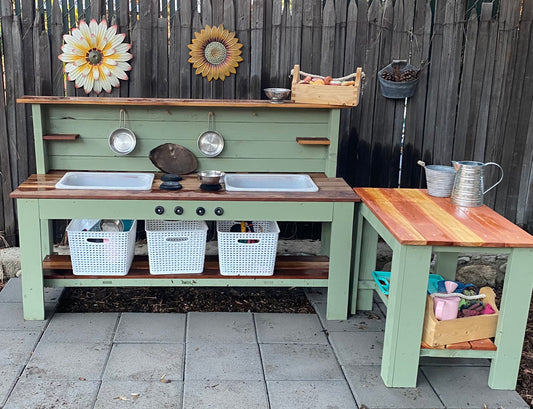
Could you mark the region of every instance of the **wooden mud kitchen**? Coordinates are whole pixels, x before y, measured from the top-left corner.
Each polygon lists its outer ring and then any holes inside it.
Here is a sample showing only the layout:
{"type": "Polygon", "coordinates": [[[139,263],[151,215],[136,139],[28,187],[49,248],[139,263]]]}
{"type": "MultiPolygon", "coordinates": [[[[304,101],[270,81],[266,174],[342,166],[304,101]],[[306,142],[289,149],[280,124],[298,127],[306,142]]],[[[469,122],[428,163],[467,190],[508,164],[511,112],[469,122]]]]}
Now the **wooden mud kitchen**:
{"type": "Polygon", "coordinates": [[[328,287],[327,319],[347,319],[354,207],[359,198],[343,179],[336,177],[340,106],[288,102],[279,104],[262,101],[50,97],[22,97],[18,102],[32,105],[35,140],[37,173],[32,175],[10,195],[17,199],[21,254],[24,319],[41,321],[45,316],[43,287],[118,286],[238,286],[328,287]],[[229,276],[220,274],[217,259],[207,258],[202,274],[151,275],[146,258],[135,257],[127,275],[73,275],[70,256],[53,255],[52,224],[53,219],[203,220],[214,221],[256,220],[322,222],[322,256],[277,257],[273,276],[229,276]],[[193,152],[198,162],[198,170],[218,169],[227,173],[280,173],[309,174],[318,188],[316,192],[244,191],[203,191],[195,173],[183,176],[182,189],[174,191],[160,190],[161,174],[149,159],[149,151],[165,143],[179,144],[193,152]],[[55,185],[67,171],[142,172],[157,173],[150,190],[139,190],[57,189],[55,185]],[[135,133],[136,148],[127,155],[118,155],[110,149],[108,137],[122,121],[121,112],[126,115],[126,127],[135,133]],[[212,123],[209,117],[215,117],[214,125],[225,141],[222,153],[215,157],[206,156],[199,150],[197,139],[212,123]]]}

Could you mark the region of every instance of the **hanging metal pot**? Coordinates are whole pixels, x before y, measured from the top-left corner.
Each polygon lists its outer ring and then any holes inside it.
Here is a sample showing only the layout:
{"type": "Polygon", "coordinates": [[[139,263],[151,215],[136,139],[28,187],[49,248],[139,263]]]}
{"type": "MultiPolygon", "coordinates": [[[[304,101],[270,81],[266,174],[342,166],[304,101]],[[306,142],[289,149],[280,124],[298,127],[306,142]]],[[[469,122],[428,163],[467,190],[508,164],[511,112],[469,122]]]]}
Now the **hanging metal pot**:
{"type": "Polygon", "coordinates": [[[130,129],[126,128],[126,111],[123,109],[120,110],[119,124],[119,128],[115,129],[109,136],[108,142],[110,147],[113,152],[119,155],[126,155],[130,153],[135,149],[136,143],[136,136],[130,129]]]}
{"type": "Polygon", "coordinates": [[[208,130],[202,133],[198,138],[197,144],[199,149],[201,153],[208,157],[216,157],[223,151],[225,142],[221,134],[214,129],[214,113],[209,111],[208,116],[208,130]]]}

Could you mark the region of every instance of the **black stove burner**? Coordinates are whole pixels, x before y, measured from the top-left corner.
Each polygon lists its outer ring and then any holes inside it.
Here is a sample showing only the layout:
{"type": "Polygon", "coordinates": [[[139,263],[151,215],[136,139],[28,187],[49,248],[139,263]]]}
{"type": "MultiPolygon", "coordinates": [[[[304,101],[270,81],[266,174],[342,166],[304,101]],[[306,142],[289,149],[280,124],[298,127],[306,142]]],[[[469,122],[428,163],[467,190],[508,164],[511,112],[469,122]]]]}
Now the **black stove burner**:
{"type": "Polygon", "coordinates": [[[222,188],[221,184],[201,184],[199,188],[205,191],[217,191],[221,189],[222,188]]]}
{"type": "Polygon", "coordinates": [[[161,176],[161,180],[164,182],[177,182],[182,180],[182,178],[180,175],[176,174],[164,174],[161,176]]]}
{"type": "Polygon", "coordinates": [[[161,182],[160,189],[163,190],[178,190],[182,188],[182,186],[179,182],[175,182],[167,181],[162,183],[161,182]]]}

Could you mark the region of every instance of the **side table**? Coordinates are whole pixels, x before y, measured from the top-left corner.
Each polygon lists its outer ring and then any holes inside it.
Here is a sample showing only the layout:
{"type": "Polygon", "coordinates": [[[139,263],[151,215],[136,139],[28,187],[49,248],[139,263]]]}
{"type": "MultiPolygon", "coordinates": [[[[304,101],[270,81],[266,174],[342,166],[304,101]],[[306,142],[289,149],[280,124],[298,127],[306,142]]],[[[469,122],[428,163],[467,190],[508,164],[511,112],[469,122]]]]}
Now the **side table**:
{"type": "Polygon", "coordinates": [[[351,310],[371,310],[373,291],[377,288],[370,273],[375,270],[378,235],[390,246],[393,252],[382,361],[381,376],[388,387],[415,387],[420,356],[485,358],[491,359],[488,385],[494,389],[515,390],[533,285],[533,237],[523,230],[486,206],[475,208],[458,207],[451,204],[449,198],[430,197],[425,190],[412,189],[354,188],[361,200],[357,217],[351,310]],[[508,254],[508,259],[495,341],[496,351],[420,349],[429,272],[432,254],[436,254],[435,272],[447,279],[454,279],[457,266],[457,257],[460,252],[491,254],[508,254]]]}

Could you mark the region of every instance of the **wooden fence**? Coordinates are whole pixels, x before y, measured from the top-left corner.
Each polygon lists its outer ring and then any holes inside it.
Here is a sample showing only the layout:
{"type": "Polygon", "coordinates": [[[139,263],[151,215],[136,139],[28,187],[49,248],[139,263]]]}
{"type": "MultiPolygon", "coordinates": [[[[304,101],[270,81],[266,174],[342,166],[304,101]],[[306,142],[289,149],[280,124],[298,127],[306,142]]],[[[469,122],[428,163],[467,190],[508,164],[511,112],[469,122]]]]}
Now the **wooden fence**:
{"type": "MultiPolygon", "coordinates": [[[[36,169],[30,109],[14,102],[20,95],[86,95],[64,79],[62,63],[58,60],[63,34],[80,18],[109,18],[133,45],[131,78],[107,96],[260,99],[266,86],[290,86],[289,71],[298,62],[303,71],[337,77],[354,72],[361,65],[366,75],[360,106],[342,112],[338,174],[354,186],[397,186],[401,169],[401,187],[421,187],[425,182],[416,160],[422,159],[429,164],[450,164],[451,160],[495,161],[505,169],[504,181],[487,195],[484,202],[511,220],[533,232],[533,40],[533,0],[502,1],[497,11],[496,3],[466,0],[375,0],[369,3],[363,0],[232,0],[133,1],[129,0],[87,1],[0,0],[3,65],[4,77],[0,76],[0,85],[5,91],[5,99],[0,98],[0,143],[1,199],[0,227],[12,244],[16,243],[16,211],[8,193],[36,169]],[[243,46],[243,60],[235,74],[223,81],[209,81],[195,74],[188,60],[188,44],[205,25],[220,25],[236,33],[243,46]],[[404,123],[404,101],[385,99],[380,91],[376,72],[393,59],[408,59],[415,67],[428,62],[422,73],[415,96],[408,100],[404,123]]],[[[490,181],[497,176],[489,171],[486,178],[490,181]]]]}

